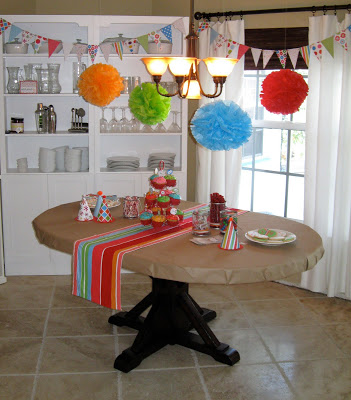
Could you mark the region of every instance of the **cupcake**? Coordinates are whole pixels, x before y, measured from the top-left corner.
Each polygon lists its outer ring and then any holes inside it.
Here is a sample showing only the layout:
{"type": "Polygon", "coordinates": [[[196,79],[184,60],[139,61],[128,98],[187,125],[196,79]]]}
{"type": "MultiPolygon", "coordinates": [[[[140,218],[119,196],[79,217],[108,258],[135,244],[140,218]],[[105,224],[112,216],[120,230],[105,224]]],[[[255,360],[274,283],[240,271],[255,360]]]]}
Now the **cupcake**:
{"type": "Polygon", "coordinates": [[[153,214],[151,212],[145,211],[144,212],[140,214],[139,218],[142,225],[150,225],[152,221],[152,218],[153,214]]]}
{"type": "Polygon", "coordinates": [[[166,217],[162,215],[153,215],[152,218],[152,224],[154,228],[162,227],[162,226],[166,219],[166,217]]]}
{"type": "Polygon", "coordinates": [[[176,214],[179,218],[180,223],[182,221],[183,221],[184,216],[184,212],[179,209],[177,209],[177,214],[176,214]]]}
{"type": "Polygon", "coordinates": [[[157,206],[153,206],[151,210],[153,215],[157,215],[161,213],[161,208],[157,206]]]}
{"type": "Polygon", "coordinates": [[[170,199],[171,206],[172,205],[179,205],[180,203],[180,195],[176,193],[173,193],[169,195],[170,199]]]}
{"type": "Polygon", "coordinates": [[[171,226],[177,226],[179,223],[179,217],[176,215],[168,215],[167,218],[167,224],[171,226]]]}
{"type": "Polygon", "coordinates": [[[159,176],[151,180],[151,184],[154,188],[158,189],[162,189],[166,186],[167,182],[165,178],[161,176],[159,176]]]}
{"type": "Polygon", "coordinates": [[[168,208],[170,204],[170,197],[168,196],[159,196],[157,200],[158,206],[164,209],[168,208]]]}
{"type": "Polygon", "coordinates": [[[157,201],[158,194],[154,192],[147,192],[145,196],[145,203],[148,207],[152,207],[156,205],[156,201],[157,201]]]}
{"type": "Polygon", "coordinates": [[[176,179],[173,175],[169,174],[170,175],[165,175],[166,183],[167,181],[167,186],[172,187],[176,186],[176,179]]]}
{"type": "Polygon", "coordinates": [[[158,174],[154,174],[149,177],[150,182],[154,179],[160,176],[158,174]]]}

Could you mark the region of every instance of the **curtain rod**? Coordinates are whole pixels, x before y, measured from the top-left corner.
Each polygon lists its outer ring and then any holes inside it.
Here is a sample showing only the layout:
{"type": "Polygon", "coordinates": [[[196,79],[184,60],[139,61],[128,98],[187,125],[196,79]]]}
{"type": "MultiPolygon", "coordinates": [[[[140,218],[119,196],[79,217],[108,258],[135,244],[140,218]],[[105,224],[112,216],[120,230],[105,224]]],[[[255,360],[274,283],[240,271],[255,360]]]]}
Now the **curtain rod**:
{"type": "Polygon", "coordinates": [[[315,6],[292,8],[268,9],[257,10],[237,11],[217,12],[209,13],[201,12],[197,12],[193,15],[196,20],[205,19],[209,19],[213,17],[219,18],[222,17],[227,17],[248,15],[259,14],[266,14],[300,12],[312,12],[313,14],[317,11],[322,11],[325,13],[330,10],[334,11],[336,13],[337,10],[346,10],[351,11],[351,4],[346,5],[322,6],[315,6]]]}

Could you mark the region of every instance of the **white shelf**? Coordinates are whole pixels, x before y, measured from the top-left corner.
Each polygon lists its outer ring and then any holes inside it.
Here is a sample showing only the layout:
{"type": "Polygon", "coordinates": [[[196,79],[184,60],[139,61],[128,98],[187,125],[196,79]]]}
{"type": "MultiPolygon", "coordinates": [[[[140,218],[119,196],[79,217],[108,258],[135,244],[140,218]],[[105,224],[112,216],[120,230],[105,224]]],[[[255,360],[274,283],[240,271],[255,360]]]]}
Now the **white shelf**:
{"type": "Polygon", "coordinates": [[[11,168],[7,169],[7,174],[24,175],[34,174],[43,175],[53,175],[51,174],[60,175],[64,175],[68,174],[69,175],[76,174],[80,174],[84,175],[89,174],[89,171],[67,172],[69,171],[55,171],[51,173],[44,173],[39,170],[39,168],[28,168],[28,172],[24,173],[22,173],[18,172],[16,168],[11,168]]]}
{"type": "Polygon", "coordinates": [[[152,132],[148,133],[140,132],[130,132],[128,133],[100,133],[101,136],[111,137],[114,136],[119,136],[117,137],[126,136],[182,136],[183,134],[182,132],[178,133],[164,132],[166,133],[152,132]]]}
{"type": "MultiPolygon", "coordinates": [[[[113,174],[133,174],[148,173],[152,174],[155,168],[141,167],[136,170],[132,171],[116,171],[110,170],[107,168],[100,168],[100,172],[102,173],[113,174]]],[[[182,172],[180,167],[175,167],[171,169],[175,172],[182,172]]]]}
{"type": "Polygon", "coordinates": [[[90,133],[73,133],[66,131],[58,131],[55,133],[44,133],[40,134],[36,132],[32,131],[34,132],[27,132],[19,134],[6,134],[5,137],[8,138],[17,138],[15,139],[33,137],[39,138],[46,137],[88,137],[90,133]]]}
{"type": "MultiPolygon", "coordinates": [[[[4,53],[3,56],[3,58],[21,58],[25,57],[32,58],[49,58],[48,55],[49,54],[40,53],[42,54],[27,53],[23,54],[10,54],[4,53]]],[[[53,54],[50,56],[50,60],[52,58],[64,58],[64,55],[59,53],[60,54],[53,54]]],[[[68,58],[77,58],[77,54],[70,54],[69,53],[68,58]]],[[[82,57],[87,58],[88,56],[88,54],[83,54],[82,57]]]]}
{"type": "Polygon", "coordinates": [[[5,93],[4,96],[7,97],[22,97],[20,98],[29,97],[27,98],[34,97],[44,97],[42,96],[49,97],[55,97],[53,98],[62,97],[81,97],[76,93],[67,93],[51,94],[53,93],[47,94],[43,93],[29,94],[13,94],[5,93]]]}

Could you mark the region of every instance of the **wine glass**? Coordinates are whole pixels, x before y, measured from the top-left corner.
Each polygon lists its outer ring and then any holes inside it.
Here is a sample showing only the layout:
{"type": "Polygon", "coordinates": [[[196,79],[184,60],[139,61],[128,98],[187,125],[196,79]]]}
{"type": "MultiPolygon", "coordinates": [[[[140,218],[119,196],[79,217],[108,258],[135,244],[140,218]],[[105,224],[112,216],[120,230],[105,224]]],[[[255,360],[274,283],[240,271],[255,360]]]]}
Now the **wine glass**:
{"type": "Polygon", "coordinates": [[[112,111],[112,118],[109,123],[108,126],[109,132],[113,133],[117,133],[121,132],[121,128],[120,125],[115,116],[115,109],[118,107],[109,107],[112,111]]]}
{"type": "Polygon", "coordinates": [[[181,128],[180,127],[177,123],[177,114],[181,113],[178,111],[171,111],[173,115],[173,121],[172,123],[167,130],[167,132],[178,133],[182,132],[181,128]]]}
{"type": "Polygon", "coordinates": [[[142,128],[141,132],[146,133],[153,133],[154,131],[151,125],[144,124],[143,128],[142,128]]]}
{"type": "Polygon", "coordinates": [[[131,131],[132,132],[136,133],[140,131],[140,121],[132,114],[131,113],[132,117],[130,121],[130,125],[131,131]]]}
{"type": "Polygon", "coordinates": [[[107,133],[108,131],[108,122],[105,117],[104,114],[104,110],[105,112],[106,107],[103,107],[101,108],[102,112],[102,118],[100,120],[100,133],[107,133]]]}
{"type": "Polygon", "coordinates": [[[158,123],[154,131],[158,133],[166,133],[167,131],[164,125],[162,124],[164,123],[158,123]]]}
{"type": "Polygon", "coordinates": [[[123,133],[127,133],[131,132],[131,129],[130,124],[127,118],[126,117],[125,111],[127,107],[120,107],[122,111],[122,117],[120,121],[121,128],[121,132],[123,133]]]}

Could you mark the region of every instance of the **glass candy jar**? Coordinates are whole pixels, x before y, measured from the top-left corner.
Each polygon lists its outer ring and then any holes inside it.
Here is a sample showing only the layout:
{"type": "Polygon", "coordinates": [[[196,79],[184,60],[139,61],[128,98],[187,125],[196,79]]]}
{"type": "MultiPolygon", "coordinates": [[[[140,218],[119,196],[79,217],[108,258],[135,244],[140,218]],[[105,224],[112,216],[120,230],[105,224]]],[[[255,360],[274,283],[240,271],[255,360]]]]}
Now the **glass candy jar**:
{"type": "Polygon", "coordinates": [[[18,67],[7,67],[8,75],[8,77],[7,90],[9,94],[18,94],[19,92],[20,87],[19,78],[19,72],[20,68],[18,67]]]}
{"type": "Polygon", "coordinates": [[[212,202],[210,204],[210,226],[213,228],[220,228],[220,212],[224,210],[225,210],[226,204],[225,202],[218,203],[212,202]]]}
{"type": "Polygon", "coordinates": [[[193,211],[192,218],[192,231],[193,235],[198,236],[205,236],[210,234],[210,220],[209,218],[210,214],[208,209],[204,209],[206,210],[199,210],[193,211]]]}
{"type": "Polygon", "coordinates": [[[48,87],[49,93],[51,93],[56,94],[61,92],[61,86],[59,82],[59,76],[60,64],[56,64],[48,63],[48,67],[49,75],[48,79],[49,79],[48,87]]]}
{"type": "Polygon", "coordinates": [[[132,219],[137,218],[139,217],[140,203],[140,199],[136,196],[125,196],[123,200],[123,217],[125,218],[132,219]]]}

